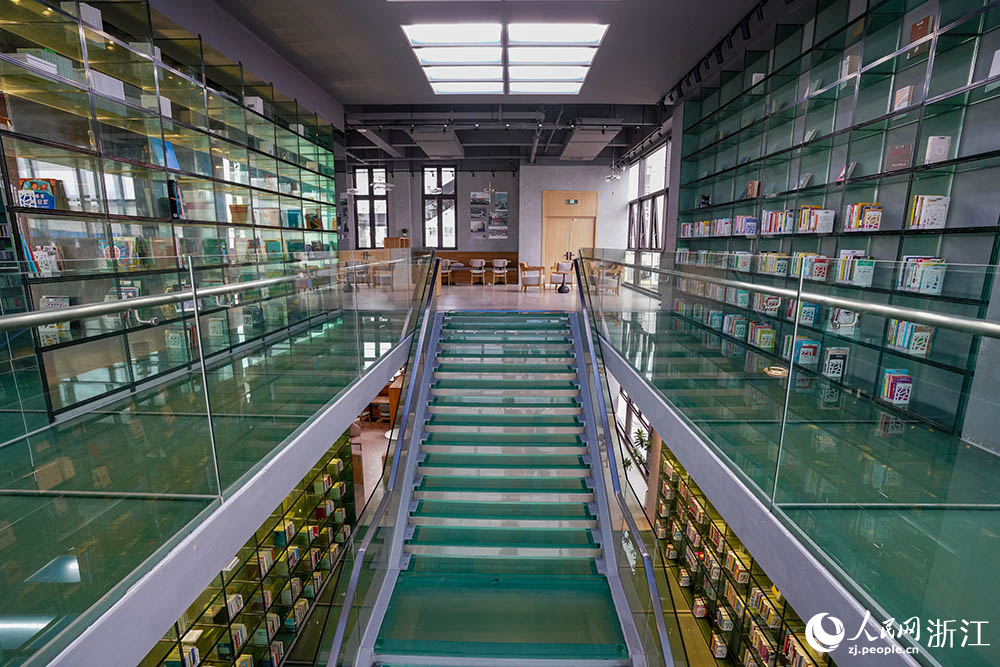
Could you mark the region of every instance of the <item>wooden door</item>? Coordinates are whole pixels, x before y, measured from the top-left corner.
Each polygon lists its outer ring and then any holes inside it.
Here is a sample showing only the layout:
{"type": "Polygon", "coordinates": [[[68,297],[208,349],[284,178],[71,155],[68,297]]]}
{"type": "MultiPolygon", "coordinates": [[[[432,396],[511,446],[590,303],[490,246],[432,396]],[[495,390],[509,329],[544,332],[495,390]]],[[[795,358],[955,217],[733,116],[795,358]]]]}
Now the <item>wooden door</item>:
{"type": "Polygon", "coordinates": [[[596,241],[597,191],[543,191],[542,247],[542,265],[550,270],[556,261],[565,261],[567,252],[571,252],[575,256],[580,248],[595,247],[596,241]]]}

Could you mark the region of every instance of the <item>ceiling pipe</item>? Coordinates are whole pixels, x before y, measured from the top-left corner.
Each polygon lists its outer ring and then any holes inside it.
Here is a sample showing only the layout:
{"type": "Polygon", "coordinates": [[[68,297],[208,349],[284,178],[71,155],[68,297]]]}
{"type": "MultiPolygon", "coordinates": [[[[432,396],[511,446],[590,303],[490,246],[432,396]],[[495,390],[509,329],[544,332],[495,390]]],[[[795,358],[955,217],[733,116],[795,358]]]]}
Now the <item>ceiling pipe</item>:
{"type": "MultiPolygon", "coordinates": [[[[555,127],[550,132],[548,139],[542,153],[547,153],[555,132],[555,127]]],[[[564,107],[560,105],[559,111],[554,125],[558,126],[561,119],[564,111],[564,107]]]]}

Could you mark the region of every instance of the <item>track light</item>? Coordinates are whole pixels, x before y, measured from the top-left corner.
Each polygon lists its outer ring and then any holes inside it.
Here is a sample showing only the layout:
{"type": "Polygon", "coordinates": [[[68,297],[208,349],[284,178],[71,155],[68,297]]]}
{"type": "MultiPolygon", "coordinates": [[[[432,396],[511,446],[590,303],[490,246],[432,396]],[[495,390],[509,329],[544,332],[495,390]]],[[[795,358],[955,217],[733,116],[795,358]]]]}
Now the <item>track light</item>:
{"type": "Polygon", "coordinates": [[[721,66],[723,64],[724,60],[721,47],[718,47],[715,52],[716,60],[717,64],[721,66]]]}
{"type": "Polygon", "coordinates": [[[748,20],[740,24],[742,38],[743,36],[744,41],[748,41],[750,39],[751,35],[749,24],[748,20]]]}
{"type": "Polygon", "coordinates": [[[756,9],[756,16],[758,20],[759,21],[763,21],[764,17],[763,12],[762,5],[758,5],[756,9]]]}
{"type": "Polygon", "coordinates": [[[701,83],[702,78],[700,73],[700,69],[695,69],[694,72],[694,76],[696,83],[701,83]]]}
{"type": "Polygon", "coordinates": [[[733,38],[733,34],[731,33],[727,36],[726,40],[726,44],[728,49],[732,50],[734,47],[733,38]]]}

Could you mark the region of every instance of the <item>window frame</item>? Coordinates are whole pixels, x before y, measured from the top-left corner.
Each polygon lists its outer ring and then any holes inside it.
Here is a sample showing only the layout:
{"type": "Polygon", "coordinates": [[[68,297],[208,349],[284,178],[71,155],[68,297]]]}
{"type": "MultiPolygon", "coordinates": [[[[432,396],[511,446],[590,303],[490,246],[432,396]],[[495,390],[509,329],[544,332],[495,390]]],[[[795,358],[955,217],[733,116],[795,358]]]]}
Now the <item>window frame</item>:
{"type": "Polygon", "coordinates": [[[669,202],[669,165],[672,148],[670,136],[665,141],[655,146],[634,162],[628,165],[628,169],[637,168],[638,196],[630,199],[627,205],[628,224],[627,239],[627,250],[662,251],[666,240],[665,220],[669,202]],[[662,188],[644,194],[648,159],[664,148],[664,183],[662,188]],[[656,205],[658,197],[663,197],[662,209],[656,205]],[[647,208],[649,213],[647,218],[646,212],[647,208]]]}
{"type": "Polygon", "coordinates": [[[431,248],[447,250],[456,250],[458,246],[458,222],[457,199],[459,171],[457,165],[449,164],[425,165],[421,167],[421,231],[425,248],[431,248]],[[427,194],[427,170],[436,170],[438,188],[443,181],[442,177],[443,171],[451,169],[454,173],[454,186],[451,194],[439,193],[441,194],[427,194]],[[443,245],[444,233],[443,204],[449,200],[453,203],[454,219],[454,245],[443,245]],[[437,244],[428,244],[427,233],[428,220],[426,218],[427,203],[432,200],[435,204],[437,223],[437,244]]]}
{"type": "Polygon", "coordinates": [[[384,240],[380,246],[376,242],[375,202],[380,201],[385,202],[386,231],[388,236],[389,222],[388,190],[382,190],[382,194],[375,194],[375,188],[374,171],[380,171],[385,172],[387,183],[389,175],[388,169],[384,167],[370,166],[355,166],[353,174],[356,188],[358,183],[358,172],[367,172],[367,192],[354,195],[355,248],[361,250],[384,248],[384,240]],[[361,205],[367,206],[369,224],[367,245],[361,245],[361,238],[358,211],[361,205]]]}

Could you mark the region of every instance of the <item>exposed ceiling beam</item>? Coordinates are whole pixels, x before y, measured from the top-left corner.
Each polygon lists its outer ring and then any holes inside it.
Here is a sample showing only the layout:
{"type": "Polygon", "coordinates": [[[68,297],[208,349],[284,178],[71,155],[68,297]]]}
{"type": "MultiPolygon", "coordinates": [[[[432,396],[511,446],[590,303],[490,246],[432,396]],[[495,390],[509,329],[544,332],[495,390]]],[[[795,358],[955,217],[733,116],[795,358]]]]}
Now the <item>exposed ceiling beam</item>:
{"type": "Polygon", "coordinates": [[[360,128],[359,131],[368,140],[374,144],[384,152],[393,157],[404,157],[404,155],[393,146],[384,140],[378,132],[372,131],[365,128],[360,128]]]}

